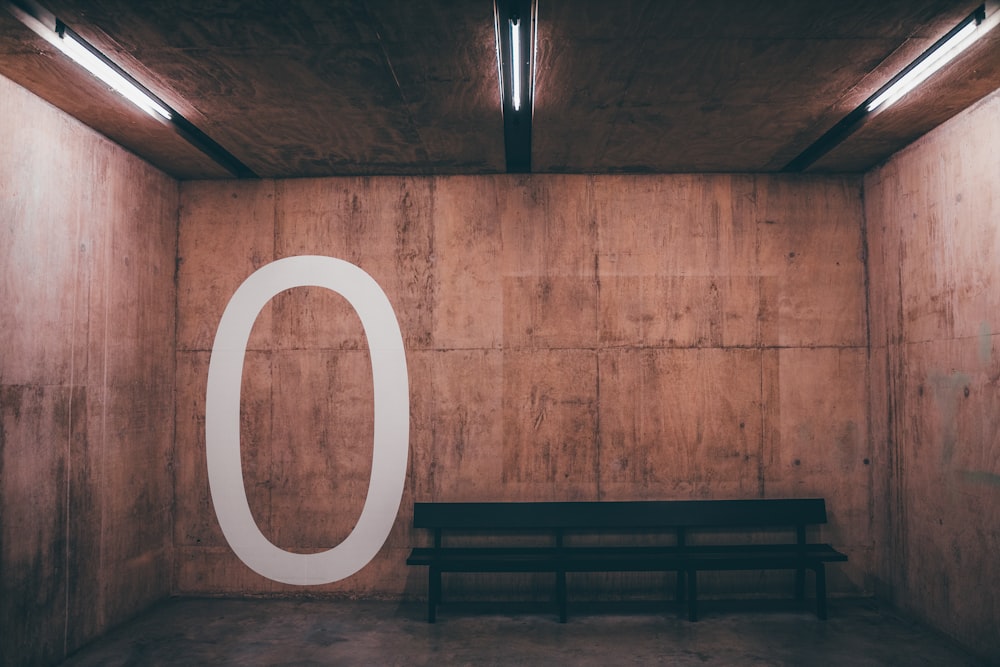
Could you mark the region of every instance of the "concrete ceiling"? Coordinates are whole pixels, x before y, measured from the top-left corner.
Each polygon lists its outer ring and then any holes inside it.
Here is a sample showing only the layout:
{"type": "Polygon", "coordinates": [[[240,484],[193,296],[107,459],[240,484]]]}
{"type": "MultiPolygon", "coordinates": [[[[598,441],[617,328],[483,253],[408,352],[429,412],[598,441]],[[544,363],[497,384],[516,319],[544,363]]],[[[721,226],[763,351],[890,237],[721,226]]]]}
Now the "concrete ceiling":
{"type": "MultiPolygon", "coordinates": [[[[493,0],[250,0],[80,0],[47,0],[45,8],[99,48],[261,178],[377,174],[479,174],[505,172],[504,129],[498,90],[493,0]]],[[[776,172],[783,168],[981,3],[963,0],[538,0],[537,78],[532,129],[531,164],[535,173],[776,172]]],[[[231,174],[186,142],[173,128],[135,110],[7,13],[0,11],[0,72],[179,179],[226,178],[231,174]]],[[[904,101],[868,119],[848,138],[808,168],[818,172],[863,172],[1000,86],[1000,30],[995,30],[904,101]]]]}

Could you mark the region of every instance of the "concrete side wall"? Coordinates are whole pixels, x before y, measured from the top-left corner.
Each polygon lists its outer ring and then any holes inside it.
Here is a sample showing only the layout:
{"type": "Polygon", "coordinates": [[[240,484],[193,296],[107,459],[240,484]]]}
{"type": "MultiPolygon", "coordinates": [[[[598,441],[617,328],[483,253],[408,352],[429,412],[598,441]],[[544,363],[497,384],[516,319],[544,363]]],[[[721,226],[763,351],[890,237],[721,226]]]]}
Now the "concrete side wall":
{"type": "Polygon", "coordinates": [[[1000,551],[1000,183],[1000,92],[930,134],[866,177],[865,192],[871,260],[873,437],[879,457],[875,499],[886,522],[877,529],[883,544],[879,592],[900,606],[988,656],[991,662],[1000,662],[1000,647],[996,630],[1000,625],[1000,551]]]}
{"type": "MultiPolygon", "coordinates": [[[[872,455],[868,430],[867,332],[861,179],[728,176],[589,177],[585,176],[499,176],[183,183],[179,241],[176,586],[181,595],[303,592],[259,577],[238,561],[223,539],[211,506],[204,457],[205,385],[215,329],[230,295],[252,271],[277,258],[303,254],[329,255],[354,262],[378,280],[394,306],[405,340],[410,381],[411,451],[404,502],[386,546],[370,565],[351,579],[307,591],[356,595],[423,596],[426,573],[404,566],[406,551],[427,536],[410,534],[413,500],[635,499],[824,496],[832,519],[822,536],[850,554],[850,563],[830,569],[834,594],[868,593],[873,563],[872,455]]],[[[298,288],[276,297],[262,312],[252,333],[243,376],[242,457],[250,508],[266,537],[287,550],[315,551],[339,542],[353,527],[366,494],[372,447],[371,372],[359,321],[342,298],[325,290],[298,288]]],[[[451,587],[529,595],[529,577],[452,577],[451,587]]],[[[662,597],[664,580],[621,576],[613,587],[662,597]]],[[[757,572],[726,583],[728,591],[758,592],[763,577],[757,572]]],[[[762,576],[777,587],[791,584],[779,573],[762,576]]],[[[538,595],[547,595],[547,581],[538,581],[538,595]]]]}
{"type": "Polygon", "coordinates": [[[177,186],[173,181],[7,80],[0,77],[0,335],[0,569],[0,665],[50,664],[170,591],[173,424],[177,186]]]}

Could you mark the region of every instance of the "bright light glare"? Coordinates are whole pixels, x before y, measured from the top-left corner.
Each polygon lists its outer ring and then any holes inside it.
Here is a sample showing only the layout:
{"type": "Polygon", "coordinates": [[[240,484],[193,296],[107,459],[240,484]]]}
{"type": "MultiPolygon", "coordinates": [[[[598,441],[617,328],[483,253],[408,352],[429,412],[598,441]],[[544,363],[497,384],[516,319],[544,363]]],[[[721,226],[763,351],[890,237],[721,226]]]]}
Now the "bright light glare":
{"type": "Polygon", "coordinates": [[[521,48],[519,34],[520,30],[519,19],[513,18],[510,21],[512,64],[511,65],[512,79],[512,96],[513,107],[515,111],[519,111],[521,104],[521,56],[520,52],[521,48]]]}
{"type": "Polygon", "coordinates": [[[139,107],[151,115],[158,115],[167,120],[171,120],[171,113],[82,45],[67,32],[60,39],[53,42],[69,57],[105,83],[139,107]]]}
{"type": "Polygon", "coordinates": [[[985,30],[979,30],[975,21],[971,21],[920,63],[866,106],[866,110],[870,112],[881,106],[887,106],[894,103],[937,71],[973,43],[985,30]]]}

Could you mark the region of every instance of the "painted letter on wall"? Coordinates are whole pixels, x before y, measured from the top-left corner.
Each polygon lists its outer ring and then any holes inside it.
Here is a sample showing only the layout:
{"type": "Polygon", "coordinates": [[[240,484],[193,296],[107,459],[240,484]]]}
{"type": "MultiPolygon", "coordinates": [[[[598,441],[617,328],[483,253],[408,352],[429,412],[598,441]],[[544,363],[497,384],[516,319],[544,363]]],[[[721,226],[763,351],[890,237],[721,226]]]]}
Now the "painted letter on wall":
{"type": "Polygon", "coordinates": [[[408,452],[409,420],[408,378],[401,333],[389,300],[374,279],[357,266],[343,260],[320,256],[297,256],[278,260],[255,271],[234,293],[223,314],[215,337],[209,366],[206,402],[206,455],[211,496],[222,531],[231,548],[246,565],[263,576],[279,582],[302,585],[324,584],[349,577],[367,564],[384,544],[396,517],[403,492],[408,452]],[[353,531],[339,544],[324,552],[298,555],[278,548],[261,533],[250,511],[242,473],[240,446],[240,391],[245,352],[253,324],[266,303],[283,290],[306,286],[325,287],[345,297],[361,319],[370,352],[374,393],[374,448],[369,488],[361,515],[353,531]]]}

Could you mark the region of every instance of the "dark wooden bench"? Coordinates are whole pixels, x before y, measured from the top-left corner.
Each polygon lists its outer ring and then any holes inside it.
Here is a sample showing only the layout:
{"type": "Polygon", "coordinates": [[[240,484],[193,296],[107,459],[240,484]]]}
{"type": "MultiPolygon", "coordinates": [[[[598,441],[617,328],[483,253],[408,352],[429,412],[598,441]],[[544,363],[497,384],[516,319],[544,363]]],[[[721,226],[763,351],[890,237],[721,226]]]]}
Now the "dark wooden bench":
{"type": "Polygon", "coordinates": [[[826,619],[825,562],[847,561],[847,556],[826,545],[807,541],[807,529],[827,522],[824,499],[693,500],[617,502],[548,502],[414,503],[414,528],[432,530],[432,546],[414,548],[407,559],[407,565],[428,566],[428,622],[434,622],[442,595],[441,576],[443,572],[552,572],[555,576],[555,594],[560,622],[567,621],[566,572],[677,572],[676,600],[686,600],[689,620],[697,620],[697,575],[698,571],[787,569],[796,571],[795,598],[804,600],[805,570],[815,572],[816,612],[820,619],[826,619]],[[534,536],[527,545],[525,536],[534,536]]]}

